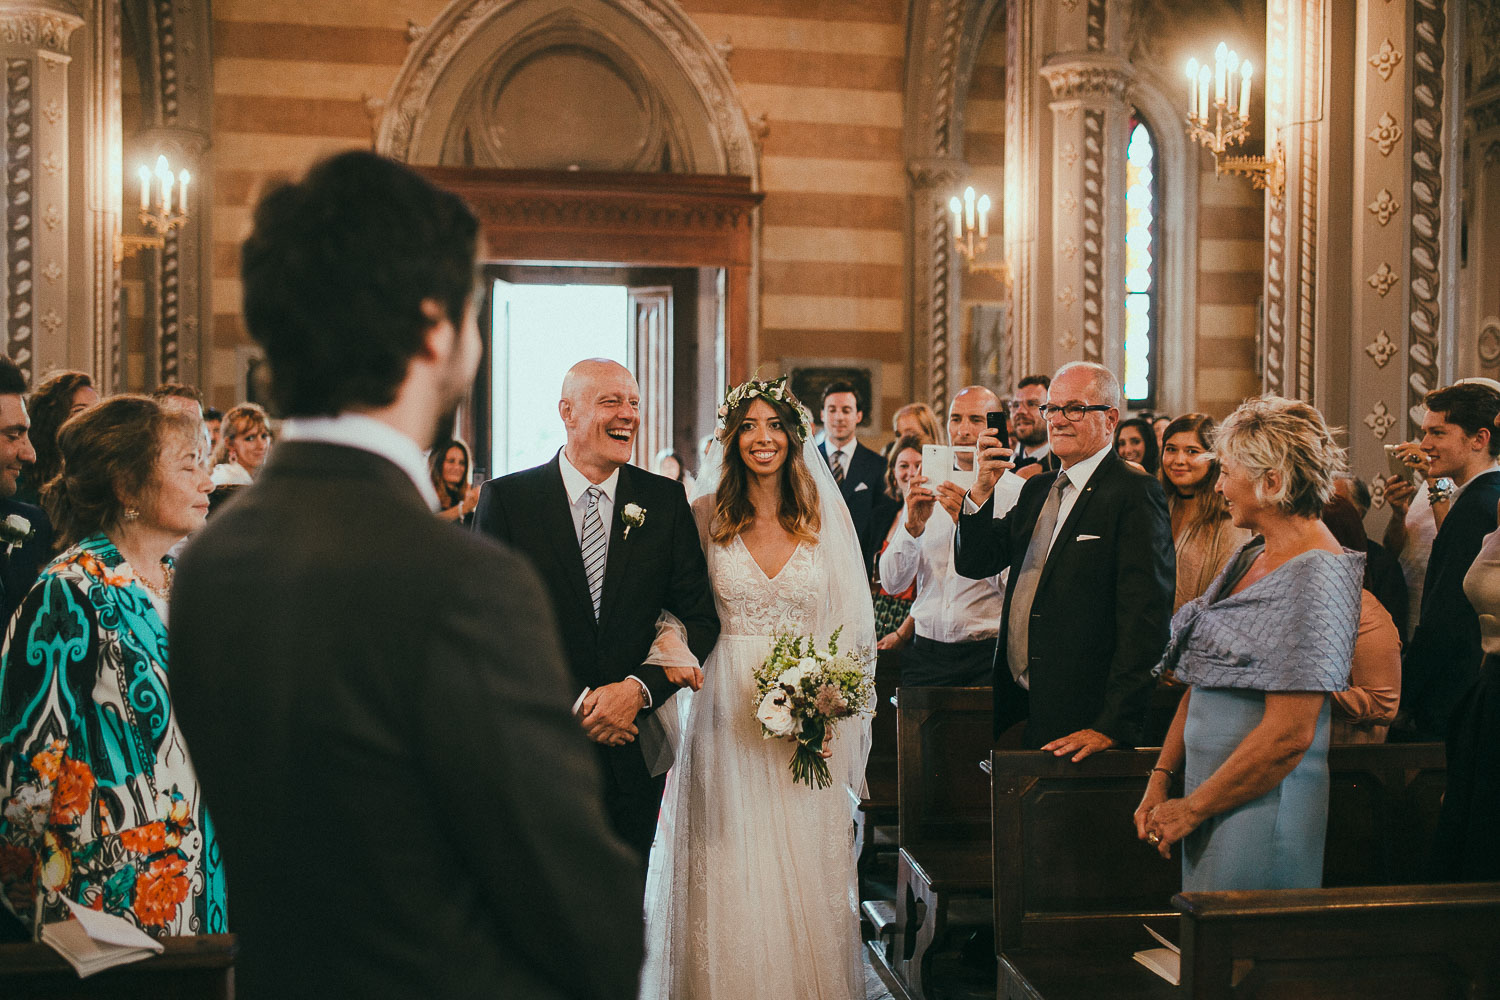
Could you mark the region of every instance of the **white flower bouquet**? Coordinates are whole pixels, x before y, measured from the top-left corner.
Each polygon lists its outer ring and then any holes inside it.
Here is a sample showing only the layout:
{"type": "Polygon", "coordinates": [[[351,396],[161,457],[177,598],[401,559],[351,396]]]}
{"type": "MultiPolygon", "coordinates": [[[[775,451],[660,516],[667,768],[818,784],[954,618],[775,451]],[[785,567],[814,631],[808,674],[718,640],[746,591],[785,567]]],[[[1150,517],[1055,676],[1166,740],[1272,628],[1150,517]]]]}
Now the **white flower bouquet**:
{"type": "Polygon", "coordinates": [[[867,673],[862,654],[838,651],[839,629],[830,637],[827,650],[819,650],[810,636],[777,635],[771,652],[755,673],[757,691],[755,711],[765,739],[788,738],[796,740],[796,747],[789,766],[795,780],[821,789],[831,785],[830,771],[822,750],[840,720],[873,713],[874,679],[867,673]]]}

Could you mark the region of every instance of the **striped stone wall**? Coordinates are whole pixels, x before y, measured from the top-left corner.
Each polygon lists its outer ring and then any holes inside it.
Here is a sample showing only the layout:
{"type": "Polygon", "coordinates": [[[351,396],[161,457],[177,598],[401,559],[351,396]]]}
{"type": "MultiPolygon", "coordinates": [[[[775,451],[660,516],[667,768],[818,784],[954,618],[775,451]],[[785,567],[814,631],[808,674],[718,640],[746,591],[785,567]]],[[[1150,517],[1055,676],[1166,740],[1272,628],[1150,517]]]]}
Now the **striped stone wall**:
{"type": "Polygon", "coordinates": [[[1197,410],[1219,417],[1234,409],[1243,399],[1260,391],[1260,377],[1255,370],[1258,339],[1257,302],[1262,290],[1264,242],[1264,192],[1254,191],[1243,177],[1215,177],[1211,157],[1203,153],[1199,189],[1198,229],[1197,368],[1197,410]]]}

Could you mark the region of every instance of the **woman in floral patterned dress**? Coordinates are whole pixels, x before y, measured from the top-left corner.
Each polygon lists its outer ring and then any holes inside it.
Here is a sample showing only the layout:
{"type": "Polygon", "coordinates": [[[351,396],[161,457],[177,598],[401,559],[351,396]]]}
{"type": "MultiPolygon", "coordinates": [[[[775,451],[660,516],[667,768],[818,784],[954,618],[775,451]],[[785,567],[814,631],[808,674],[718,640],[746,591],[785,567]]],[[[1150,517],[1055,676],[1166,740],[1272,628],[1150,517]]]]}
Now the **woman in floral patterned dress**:
{"type": "Polygon", "coordinates": [[[43,493],[67,549],[44,570],[12,620],[0,665],[0,901],[35,936],[46,923],[69,919],[68,900],[125,918],[156,936],[223,932],[227,929],[222,865],[193,767],[170,701],[165,624],[172,572],[168,549],[205,520],[211,488],[200,421],[167,411],[147,397],[116,397],[67,422],[58,437],[64,467],[43,493]]]}

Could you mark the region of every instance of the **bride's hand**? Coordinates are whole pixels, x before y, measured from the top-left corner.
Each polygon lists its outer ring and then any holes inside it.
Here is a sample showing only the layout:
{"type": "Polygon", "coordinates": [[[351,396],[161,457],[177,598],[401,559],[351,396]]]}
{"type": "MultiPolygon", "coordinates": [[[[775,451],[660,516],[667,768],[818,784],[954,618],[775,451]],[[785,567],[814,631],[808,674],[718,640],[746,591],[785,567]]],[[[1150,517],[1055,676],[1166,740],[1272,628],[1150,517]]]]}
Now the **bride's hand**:
{"type": "Polygon", "coordinates": [[[704,673],[700,667],[665,667],[664,671],[667,681],[679,687],[687,687],[694,691],[701,690],[704,680],[704,673]]]}

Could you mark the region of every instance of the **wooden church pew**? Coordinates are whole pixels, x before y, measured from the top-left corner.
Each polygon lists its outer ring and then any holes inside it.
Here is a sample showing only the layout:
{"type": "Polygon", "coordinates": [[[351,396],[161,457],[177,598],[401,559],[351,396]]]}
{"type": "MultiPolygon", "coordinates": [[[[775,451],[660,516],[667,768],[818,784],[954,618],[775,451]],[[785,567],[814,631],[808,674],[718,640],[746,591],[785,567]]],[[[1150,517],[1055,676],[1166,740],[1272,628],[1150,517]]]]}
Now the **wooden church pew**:
{"type": "Polygon", "coordinates": [[[33,942],[0,944],[0,997],[9,1000],[233,1000],[233,964],[236,946],[234,934],[166,938],[164,954],[101,972],[83,979],[48,945],[33,942]]]}

